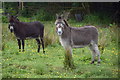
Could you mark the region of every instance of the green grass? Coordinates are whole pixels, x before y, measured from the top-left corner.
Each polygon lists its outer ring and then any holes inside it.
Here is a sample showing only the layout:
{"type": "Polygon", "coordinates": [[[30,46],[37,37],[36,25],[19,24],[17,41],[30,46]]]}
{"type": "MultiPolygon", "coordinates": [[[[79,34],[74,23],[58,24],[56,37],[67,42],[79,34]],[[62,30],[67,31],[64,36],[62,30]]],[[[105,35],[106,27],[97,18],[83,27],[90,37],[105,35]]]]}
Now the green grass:
{"type": "MultiPolygon", "coordinates": [[[[25,41],[25,52],[18,52],[18,48],[16,38],[15,40],[14,34],[11,34],[7,27],[7,24],[3,24],[3,44],[2,49],[3,47],[2,58],[2,77],[5,78],[117,78],[118,76],[118,54],[116,40],[114,39],[112,39],[112,35],[110,31],[111,30],[113,29],[108,28],[99,28],[99,34],[102,36],[100,37],[101,39],[104,34],[101,33],[106,33],[105,39],[106,45],[104,51],[101,55],[101,59],[102,61],[100,66],[97,65],[97,63],[93,64],[90,64],[91,58],[91,53],[88,47],[82,48],[73,49],[73,55],[74,63],[76,68],[71,70],[71,69],[68,70],[64,69],[64,63],[63,65],[64,59],[64,50],[62,46],[61,46],[59,42],[58,37],[55,32],[55,27],[53,22],[43,22],[45,25],[45,42],[46,46],[45,48],[46,54],[43,54],[42,51],[42,47],[39,54],[38,52],[37,54],[37,44],[35,40],[34,39],[25,41]]],[[[70,23],[74,26],[76,26],[75,23],[70,23]]]]}

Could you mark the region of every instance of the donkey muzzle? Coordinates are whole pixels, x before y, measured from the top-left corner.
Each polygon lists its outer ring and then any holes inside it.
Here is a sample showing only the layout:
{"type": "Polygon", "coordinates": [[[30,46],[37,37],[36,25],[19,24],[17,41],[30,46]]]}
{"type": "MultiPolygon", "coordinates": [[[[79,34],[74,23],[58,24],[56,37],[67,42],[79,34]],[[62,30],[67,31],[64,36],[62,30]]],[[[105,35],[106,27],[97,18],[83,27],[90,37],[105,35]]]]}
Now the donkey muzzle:
{"type": "Polygon", "coordinates": [[[59,36],[62,35],[63,31],[62,33],[62,28],[58,28],[57,33],[59,36]]]}
{"type": "Polygon", "coordinates": [[[59,31],[57,32],[59,36],[63,34],[61,33],[63,32],[59,31]]]}
{"type": "Polygon", "coordinates": [[[14,30],[13,26],[10,26],[11,27],[9,27],[11,34],[14,30]]]}

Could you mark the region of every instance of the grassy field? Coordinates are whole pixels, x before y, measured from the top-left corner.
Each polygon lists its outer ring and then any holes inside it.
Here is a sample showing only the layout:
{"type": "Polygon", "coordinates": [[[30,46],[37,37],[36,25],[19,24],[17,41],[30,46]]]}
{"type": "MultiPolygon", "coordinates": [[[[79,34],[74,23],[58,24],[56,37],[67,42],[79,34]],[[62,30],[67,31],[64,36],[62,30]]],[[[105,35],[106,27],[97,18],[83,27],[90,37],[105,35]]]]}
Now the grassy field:
{"type": "MultiPolygon", "coordinates": [[[[98,48],[104,47],[104,50],[102,54],[101,55],[101,65],[99,66],[95,64],[90,64],[91,58],[91,53],[88,47],[82,48],[73,49],[73,55],[74,63],[76,68],[71,70],[71,69],[68,70],[64,69],[63,60],[64,62],[64,50],[62,46],[61,46],[59,42],[58,37],[55,32],[55,29],[54,22],[43,22],[45,25],[45,48],[46,54],[43,54],[42,51],[42,47],[40,53],[37,53],[37,44],[35,40],[34,39],[25,41],[25,52],[18,52],[18,48],[16,39],[15,38],[13,33],[12,35],[8,29],[8,24],[3,24],[3,28],[2,26],[3,32],[3,44],[2,49],[3,47],[2,58],[2,77],[5,78],[118,78],[118,53],[117,38],[117,34],[115,33],[117,29],[113,26],[110,28],[98,28],[100,36],[99,37],[99,44],[102,45],[98,48]]],[[[81,26],[80,23],[72,23],[71,21],[71,25],[74,26],[81,26]]]]}

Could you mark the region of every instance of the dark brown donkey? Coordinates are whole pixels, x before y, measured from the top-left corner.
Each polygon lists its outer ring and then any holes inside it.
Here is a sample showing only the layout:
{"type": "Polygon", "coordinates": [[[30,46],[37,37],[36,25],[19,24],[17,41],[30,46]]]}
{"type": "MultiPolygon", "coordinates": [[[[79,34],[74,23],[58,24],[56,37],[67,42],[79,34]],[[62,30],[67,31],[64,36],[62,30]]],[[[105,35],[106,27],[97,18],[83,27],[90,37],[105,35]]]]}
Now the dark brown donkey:
{"type": "Polygon", "coordinates": [[[38,44],[38,52],[40,52],[40,45],[42,44],[43,49],[43,53],[45,53],[44,48],[44,43],[43,39],[44,35],[44,25],[39,22],[35,21],[37,22],[20,22],[18,18],[15,16],[10,16],[9,19],[9,27],[8,27],[12,33],[13,31],[14,33],[17,38],[19,48],[19,52],[21,49],[21,45],[22,43],[22,48],[23,50],[21,51],[24,51],[24,44],[25,44],[24,40],[30,38],[35,38],[38,44]]]}

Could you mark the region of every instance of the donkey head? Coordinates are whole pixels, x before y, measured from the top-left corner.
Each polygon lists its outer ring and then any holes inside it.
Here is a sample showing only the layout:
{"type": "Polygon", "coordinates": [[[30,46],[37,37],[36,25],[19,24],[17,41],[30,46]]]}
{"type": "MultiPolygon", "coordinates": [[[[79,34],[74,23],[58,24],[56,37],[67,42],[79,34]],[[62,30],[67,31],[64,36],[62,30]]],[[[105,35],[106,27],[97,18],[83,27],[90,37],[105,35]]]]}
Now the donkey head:
{"type": "Polygon", "coordinates": [[[8,27],[11,32],[13,32],[15,28],[15,24],[20,20],[16,17],[18,16],[10,16],[9,19],[9,23],[8,27]]]}
{"type": "Polygon", "coordinates": [[[56,31],[59,36],[63,35],[62,34],[62,32],[63,34],[65,29],[68,25],[65,20],[63,16],[64,15],[60,15],[56,14],[56,18],[57,18],[55,22],[56,27],[56,31]]]}

